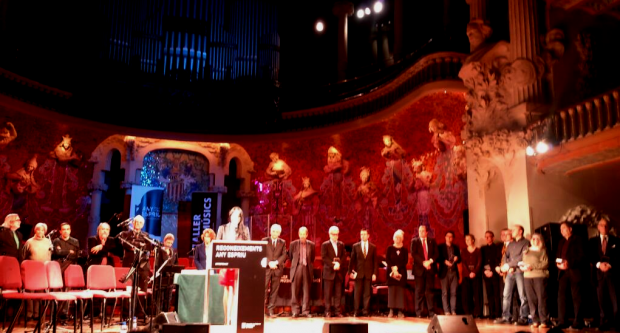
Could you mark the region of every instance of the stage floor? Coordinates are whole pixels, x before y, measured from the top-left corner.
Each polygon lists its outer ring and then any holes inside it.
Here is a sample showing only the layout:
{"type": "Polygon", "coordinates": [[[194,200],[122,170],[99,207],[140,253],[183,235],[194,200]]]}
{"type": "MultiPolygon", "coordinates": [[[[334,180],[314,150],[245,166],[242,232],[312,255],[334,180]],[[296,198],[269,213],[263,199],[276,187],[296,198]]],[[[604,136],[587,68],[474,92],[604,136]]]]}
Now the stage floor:
{"type": "MultiPolygon", "coordinates": [[[[287,332],[302,333],[321,333],[325,323],[368,323],[369,332],[374,333],[401,333],[426,332],[430,319],[409,318],[399,319],[390,319],[386,317],[369,317],[355,318],[351,317],[337,318],[331,318],[327,319],[322,317],[309,318],[299,318],[282,317],[274,319],[265,318],[265,328],[264,332],[269,333],[287,332]]],[[[533,329],[528,326],[502,325],[493,324],[492,320],[484,319],[476,320],[476,324],[480,333],[487,333],[536,332],[544,333],[549,329],[533,329]]],[[[214,325],[210,327],[210,332],[219,333],[231,333],[236,332],[232,326],[214,325]]],[[[57,332],[73,332],[73,326],[59,326],[57,332]]],[[[103,332],[120,332],[120,326],[119,325],[108,327],[103,332]]],[[[565,330],[565,332],[591,332],[595,329],[584,329],[582,330],[565,330]]],[[[30,321],[26,332],[32,332],[34,323],[30,321]]],[[[15,332],[24,332],[23,326],[13,330],[15,332]]],[[[95,325],[95,332],[100,332],[100,325],[95,325]]],[[[85,326],[84,332],[90,332],[89,327],[85,326]]],[[[139,330],[144,332],[147,330],[139,330]]]]}

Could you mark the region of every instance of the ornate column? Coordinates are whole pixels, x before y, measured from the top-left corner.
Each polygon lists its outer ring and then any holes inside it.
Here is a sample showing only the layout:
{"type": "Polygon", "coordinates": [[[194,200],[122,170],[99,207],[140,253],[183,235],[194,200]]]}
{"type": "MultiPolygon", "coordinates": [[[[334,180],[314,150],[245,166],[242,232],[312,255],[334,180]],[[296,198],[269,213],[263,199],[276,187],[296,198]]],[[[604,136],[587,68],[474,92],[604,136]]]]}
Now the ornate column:
{"type": "Polygon", "coordinates": [[[486,0],[466,0],[466,2],[470,7],[470,20],[473,19],[482,19],[482,20],[486,19],[486,0]]]}
{"type": "Polygon", "coordinates": [[[338,80],[342,80],[346,79],[346,75],[348,52],[348,16],[353,15],[354,11],[353,3],[345,1],[337,1],[334,5],[332,13],[338,17],[338,80]]]}
{"type": "Polygon", "coordinates": [[[101,204],[102,192],[107,190],[107,185],[103,184],[96,184],[91,182],[88,187],[91,192],[91,200],[90,215],[88,231],[88,237],[96,235],[97,228],[100,222],[100,208],[101,204]]]}
{"type": "MultiPolygon", "coordinates": [[[[541,62],[539,56],[540,55],[539,44],[539,32],[536,0],[509,0],[510,57],[509,60],[513,62],[513,66],[532,66],[536,63],[538,66],[541,62]],[[526,59],[531,62],[516,62],[520,59],[526,59]]],[[[539,77],[535,77],[533,83],[519,87],[515,87],[512,96],[512,100],[510,104],[513,107],[525,102],[541,102],[544,96],[541,92],[541,81],[539,77]]],[[[539,66],[534,72],[540,74],[541,70],[539,66]]],[[[517,72],[521,68],[516,68],[517,72]]]]}

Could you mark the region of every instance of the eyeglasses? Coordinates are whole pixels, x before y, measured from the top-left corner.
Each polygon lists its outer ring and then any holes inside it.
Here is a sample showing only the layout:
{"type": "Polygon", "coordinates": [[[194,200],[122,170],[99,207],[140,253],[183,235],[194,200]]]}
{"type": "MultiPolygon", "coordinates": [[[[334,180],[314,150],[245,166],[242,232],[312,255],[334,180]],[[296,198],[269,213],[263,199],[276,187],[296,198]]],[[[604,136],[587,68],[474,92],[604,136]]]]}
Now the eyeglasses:
{"type": "Polygon", "coordinates": [[[337,236],[340,234],[338,233],[330,233],[330,235],[334,235],[337,236]]]}

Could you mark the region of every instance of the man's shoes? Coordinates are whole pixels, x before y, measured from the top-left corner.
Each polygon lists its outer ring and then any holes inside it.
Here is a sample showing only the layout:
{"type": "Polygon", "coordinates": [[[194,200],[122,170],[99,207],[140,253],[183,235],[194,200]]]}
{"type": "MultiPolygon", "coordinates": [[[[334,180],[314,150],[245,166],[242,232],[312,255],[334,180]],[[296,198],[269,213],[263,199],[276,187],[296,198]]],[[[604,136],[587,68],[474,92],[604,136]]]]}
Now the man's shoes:
{"type": "Polygon", "coordinates": [[[499,318],[493,321],[494,324],[510,324],[510,320],[505,318],[499,318]]]}
{"type": "Polygon", "coordinates": [[[405,318],[405,316],[403,312],[401,311],[399,311],[398,314],[398,318],[405,318]]]}
{"type": "Polygon", "coordinates": [[[388,315],[388,318],[393,318],[394,316],[393,310],[391,308],[388,315]]]}
{"type": "Polygon", "coordinates": [[[293,313],[291,317],[294,318],[298,318],[299,316],[299,314],[297,313],[293,313]]]}
{"type": "Polygon", "coordinates": [[[528,324],[528,320],[524,318],[522,318],[518,319],[515,323],[515,325],[522,326],[527,326],[528,324]]]}
{"type": "Polygon", "coordinates": [[[331,318],[332,316],[333,315],[329,312],[326,312],[325,314],[325,318],[331,318]]]}
{"type": "Polygon", "coordinates": [[[365,317],[369,317],[369,315],[368,311],[362,311],[362,312],[361,316],[365,317]]]}

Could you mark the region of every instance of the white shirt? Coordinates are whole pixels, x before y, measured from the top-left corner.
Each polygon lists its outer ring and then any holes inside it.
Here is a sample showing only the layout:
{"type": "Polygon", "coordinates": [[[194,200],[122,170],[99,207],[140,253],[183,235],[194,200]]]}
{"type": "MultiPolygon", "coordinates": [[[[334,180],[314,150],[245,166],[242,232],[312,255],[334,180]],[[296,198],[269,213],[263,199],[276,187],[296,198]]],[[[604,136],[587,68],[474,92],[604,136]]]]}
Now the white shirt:
{"type": "MultiPolygon", "coordinates": [[[[602,244],[604,239],[606,238],[607,240],[607,242],[609,242],[609,239],[607,235],[600,235],[601,242],[601,246],[602,244]]],[[[600,267],[601,262],[597,262],[596,264],[596,268],[599,269],[600,267]]],[[[606,244],[608,245],[610,244],[606,244]]],[[[610,266],[611,268],[611,265],[610,266]]]]}
{"type": "Polygon", "coordinates": [[[330,240],[331,243],[334,249],[334,251],[337,257],[338,255],[337,242],[334,242],[330,240]]]}

